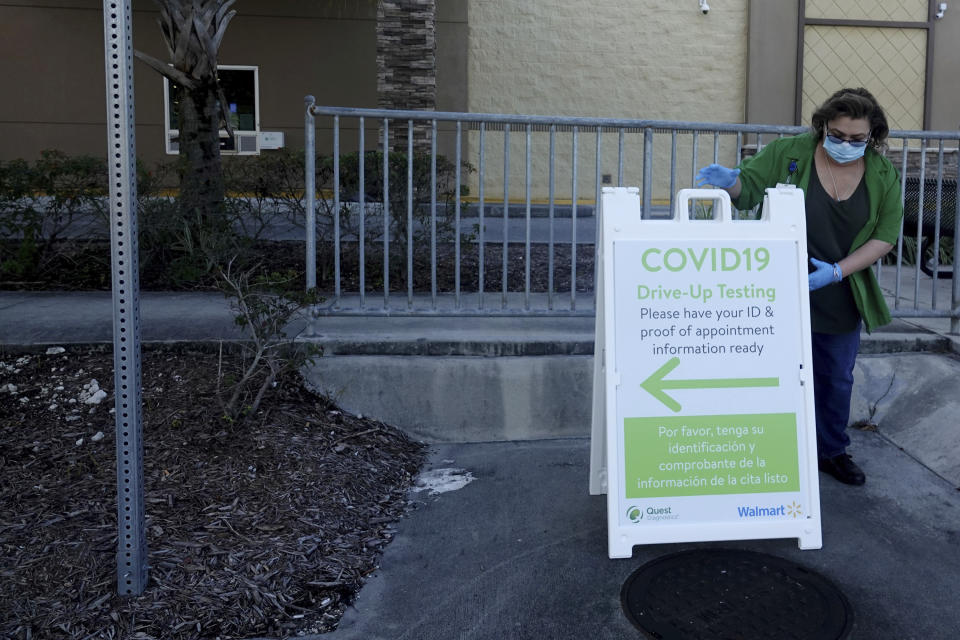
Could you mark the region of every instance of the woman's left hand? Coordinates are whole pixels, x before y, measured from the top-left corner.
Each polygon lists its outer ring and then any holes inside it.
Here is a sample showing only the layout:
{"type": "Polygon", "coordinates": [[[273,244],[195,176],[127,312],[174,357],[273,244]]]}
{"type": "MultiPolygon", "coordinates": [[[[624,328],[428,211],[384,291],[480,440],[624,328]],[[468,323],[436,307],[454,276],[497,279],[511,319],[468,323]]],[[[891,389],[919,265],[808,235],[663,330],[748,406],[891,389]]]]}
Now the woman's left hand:
{"type": "Polygon", "coordinates": [[[811,291],[819,289],[825,286],[842,280],[843,274],[838,264],[825,262],[811,257],[809,262],[817,269],[808,275],[809,289],[811,291]]]}

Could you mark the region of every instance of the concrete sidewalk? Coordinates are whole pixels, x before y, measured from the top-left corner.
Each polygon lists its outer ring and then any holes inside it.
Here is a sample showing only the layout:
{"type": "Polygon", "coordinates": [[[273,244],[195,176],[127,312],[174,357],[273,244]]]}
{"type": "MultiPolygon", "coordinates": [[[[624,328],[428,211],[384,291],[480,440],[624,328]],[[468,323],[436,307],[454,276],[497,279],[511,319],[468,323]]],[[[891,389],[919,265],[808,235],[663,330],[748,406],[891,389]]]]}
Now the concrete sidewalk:
{"type": "Polygon", "coordinates": [[[609,560],[606,553],[606,496],[588,496],[589,441],[585,439],[436,445],[430,467],[458,469],[473,476],[473,482],[459,490],[432,496],[425,491],[413,494],[418,509],[399,523],[397,536],[387,548],[379,571],[369,580],[335,632],[312,640],[555,639],[562,640],[643,638],[621,611],[620,590],[627,577],[647,561],[681,550],[710,547],[739,548],[781,556],[825,575],[850,599],[856,619],[852,638],[875,640],[952,640],[960,635],[960,611],[955,602],[960,587],[960,494],[952,485],[919,464],[878,432],[852,431],[853,450],[869,478],[864,487],[848,487],[820,473],[824,544],[821,550],[800,551],[795,540],[776,540],[637,546],[631,559],[609,560]]]}
{"type": "MultiPolygon", "coordinates": [[[[709,546],[758,550],[799,562],[829,577],[852,602],[856,617],[854,639],[951,639],[960,636],[960,609],[955,605],[960,586],[960,431],[960,364],[956,336],[948,335],[949,319],[899,319],[882,331],[864,336],[854,395],[853,420],[870,417],[881,426],[878,431],[851,430],[853,454],[869,477],[865,487],[848,487],[820,474],[824,549],[800,552],[794,539],[635,547],[632,560],[607,559],[605,497],[588,495],[589,400],[568,391],[566,401],[585,406],[585,416],[567,416],[576,437],[495,442],[501,433],[528,438],[531,426],[548,432],[556,415],[503,413],[496,424],[484,424],[485,416],[473,415],[478,442],[465,442],[462,435],[437,430],[429,468],[459,470],[475,479],[462,489],[432,496],[425,492],[411,494],[419,508],[397,525],[397,535],[384,554],[380,571],[372,577],[336,632],[315,639],[641,638],[620,610],[619,592],[624,580],[643,563],[677,550],[709,546]]],[[[589,377],[593,347],[593,318],[436,318],[328,317],[318,319],[313,337],[331,357],[321,359],[336,365],[339,358],[416,358],[428,372],[443,362],[454,368],[464,361],[526,363],[563,358],[589,377]]],[[[112,303],[108,292],[0,292],[0,346],[112,342],[112,303]]],[[[241,337],[225,298],[213,293],[144,293],[141,298],[142,335],[145,342],[232,340],[241,337]]],[[[447,401],[458,404],[487,390],[469,387],[447,401]]],[[[368,379],[380,360],[365,360],[368,379]]],[[[410,383],[424,390],[428,382],[413,378],[410,383]]]]}

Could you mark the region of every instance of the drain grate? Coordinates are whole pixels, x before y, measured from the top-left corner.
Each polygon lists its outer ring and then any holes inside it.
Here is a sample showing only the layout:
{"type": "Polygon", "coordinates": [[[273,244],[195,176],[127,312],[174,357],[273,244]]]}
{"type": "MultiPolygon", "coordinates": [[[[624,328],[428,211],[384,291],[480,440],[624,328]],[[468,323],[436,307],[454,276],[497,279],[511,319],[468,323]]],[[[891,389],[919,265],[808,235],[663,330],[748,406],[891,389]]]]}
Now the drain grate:
{"type": "Polygon", "coordinates": [[[847,637],[853,624],[853,611],[847,598],[826,578],[808,569],[779,557],[748,551],[729,549],[701,549],[672,554],[649,562],[630,575],[620,592],[623,610],[633,624],[652,637],[662,640],[743,640],[756,639],[839,640],[847,637]]]}

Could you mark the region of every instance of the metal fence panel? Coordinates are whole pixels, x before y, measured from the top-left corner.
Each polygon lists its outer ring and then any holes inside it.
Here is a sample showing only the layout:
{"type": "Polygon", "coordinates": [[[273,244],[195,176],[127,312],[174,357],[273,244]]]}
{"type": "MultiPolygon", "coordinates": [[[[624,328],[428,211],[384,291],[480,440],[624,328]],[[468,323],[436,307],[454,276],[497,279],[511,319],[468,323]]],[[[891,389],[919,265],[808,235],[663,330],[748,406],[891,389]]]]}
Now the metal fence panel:
{"type": "MultiPolygon", "coordinates": [[[[306,99],[308,286],[316,286],[327,300],[315,308],[315,314],[492,315],[592,315],[595,296],[594,243],[598,233],[594,204],[603,184],[641,185],[644,218],[669,217],[676,190],[694,186],[696,170],[711,161],[732,166],[773,139],[806,131],[806,127],[671,121],[382,110],[316,106],[311,96],[306,99]],[[317,283],[317,253],[333,264],[321,270],[333,276],[317,283]],[[318,157],[334,168],[319,184],[315,175],[318,157]],[[499,282],[497,302],[486,296],[489,281],[499,282]],[[592,144],[579,144],[582,131],[596,134],[592,144]],[[382,295],[383,304],[367,305],[366,294],[382,295]],[[371,280],[366,273],[368,263],[382,275],[371,280]],[[314,219],[322,210],[332,219],[319,224],[314,219]],[[511,155],[522,155],[523,162],[511,162],[511,155]],[[488,152],[502,141],[502,152],[488,152]],[[344,138],[342,132],[353,129],[357,133],[344,138]],[[593,172],[578,170],[593,163],[593,172]]],[[[958,279],[954,279],[949,302],[938,296],[935,276],[952,275],[952,266],[943,266],[958,230],[958,132],[896,131],[890,133],[888,155],[901,172],[905,217],[902,233],[885,267],[878,263],[875,271],[892,298],[893,316],[960,318],[958,279]]]]}

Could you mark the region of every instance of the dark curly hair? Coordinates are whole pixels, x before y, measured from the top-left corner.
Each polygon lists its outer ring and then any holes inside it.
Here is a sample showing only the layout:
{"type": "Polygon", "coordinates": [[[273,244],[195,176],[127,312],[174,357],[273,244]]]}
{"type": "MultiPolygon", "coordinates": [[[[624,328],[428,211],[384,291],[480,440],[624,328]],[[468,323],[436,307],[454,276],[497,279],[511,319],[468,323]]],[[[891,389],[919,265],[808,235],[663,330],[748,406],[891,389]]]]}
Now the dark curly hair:
{"type": "Polygon", "coordinates": [[[873,95],[867,89],[862,88],[845,88],[838,91],[825,101],[814,113],[812,117],[812,131],[818,140],[822,140],[827,123],[840,116],[846,116],[852,119],[866,118],[870,125],[870,145],[878,150],[884,145],[889,132],[889,128],[885,113],[873,95]]]}

